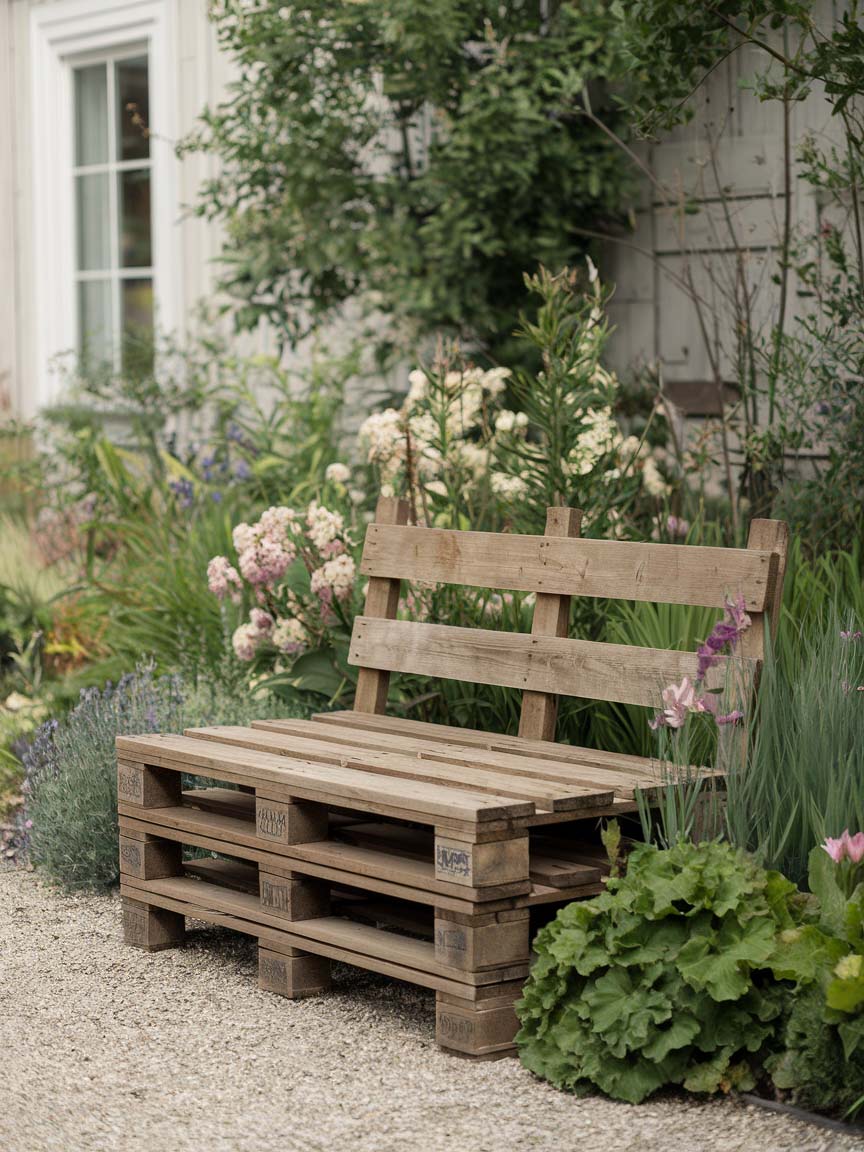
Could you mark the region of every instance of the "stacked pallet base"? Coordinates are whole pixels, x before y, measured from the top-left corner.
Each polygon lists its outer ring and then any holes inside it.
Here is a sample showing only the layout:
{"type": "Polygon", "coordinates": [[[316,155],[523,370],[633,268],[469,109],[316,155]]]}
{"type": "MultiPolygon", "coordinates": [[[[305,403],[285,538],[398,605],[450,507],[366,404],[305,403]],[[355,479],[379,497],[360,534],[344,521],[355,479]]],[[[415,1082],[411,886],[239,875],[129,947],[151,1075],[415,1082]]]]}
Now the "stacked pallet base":
{"type": "Polygon", "coordinates": [[[601,892],[606,866],[597,839],[598,816],[634,811],[633,789],[651,784],[650,766],[634,761],[617,769],[578,760],[577,750],[525,741],[502,751],[444,729],[436,740],[397,721],[363,726],[349,713],[308,721],[267,722],[258,727],[199,730],[182,737],[131,737],[118,740],[120,856],[125,939],[133,945],[153,951],[182,944],[187,917],[250,934],[258,939],[260,988],[291,998],[317,995],[329,988],[331,960],[340,961],[432,989],[436,992],[436,1036],[441,1048],[469,1057],[488,1059],[511,1054],[517,1025],[514,1007],[527,973],[532,925],[559,905],[601,892]],[[190,860],[183,847],[202,850],[209,855],[190,860]]]}

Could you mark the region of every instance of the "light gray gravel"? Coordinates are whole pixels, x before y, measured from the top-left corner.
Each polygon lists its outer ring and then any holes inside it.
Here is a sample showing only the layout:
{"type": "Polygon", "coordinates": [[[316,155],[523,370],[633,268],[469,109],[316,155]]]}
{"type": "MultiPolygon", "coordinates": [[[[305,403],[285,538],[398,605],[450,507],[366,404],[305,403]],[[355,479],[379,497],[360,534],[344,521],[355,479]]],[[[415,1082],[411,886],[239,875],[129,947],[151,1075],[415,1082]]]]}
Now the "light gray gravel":
{"type": "Polygon", "coordinates": [[[840,1152],[864,1148],[864,1143],[728,1101],[703,1104],[672,1098],[634,1108],[599,1098],[573,1099],[536,1080],[513,1060],[475,1065],[440,1054],[434,1046],[433,997],[424,991],[339,967],[332,995],[294,1003],[257,991],[255,942],[207,927],[190,933],[187,948],[149,955],[121,945],[117,896],[60,896],[28,872],[0,872],[0,1148],[5,1152],[187,1152],[287,1152],[325,1149],[332,1152],[514,1152],[525,1149],[561,1152],[740,1152],[840,1152]]]}

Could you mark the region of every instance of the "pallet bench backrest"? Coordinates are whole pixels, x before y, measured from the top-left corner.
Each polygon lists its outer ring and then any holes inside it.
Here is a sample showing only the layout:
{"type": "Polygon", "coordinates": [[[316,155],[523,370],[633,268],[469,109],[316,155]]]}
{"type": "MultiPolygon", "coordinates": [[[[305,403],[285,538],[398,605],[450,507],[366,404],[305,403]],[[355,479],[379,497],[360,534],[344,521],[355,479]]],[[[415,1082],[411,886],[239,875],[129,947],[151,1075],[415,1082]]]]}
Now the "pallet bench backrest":
{"type": "MultiPolygon", "coordinates": [[[[736,657],[754,678],[764,654],[765,629],[777,626],[789,530],[781,521],[753,520],[746,549],[580,539],[581,512],[567,508],[550,508],[544,537],[410,527],[406,503],[383,497],[367,532],[360,573],[369,577],[364,615],[355,620],[348,661],[360,667],[354,710],[383,714],[392,671],[522,689],[523,699],[519,736],[553,741],[559,694],[658,708],[660,688],[685,676],[696,679],[696,654],[568,639],[570,599],[573,595],[723,608],[725,597],[742,595],[753,624],[743,633],[736,657]],[[527,634],[396,620],[402,580],[536,593],[532,632],[527,634]]],[[[724,658],[708,673],[707,687],[724,687],[728,669],[724,658]]]]}

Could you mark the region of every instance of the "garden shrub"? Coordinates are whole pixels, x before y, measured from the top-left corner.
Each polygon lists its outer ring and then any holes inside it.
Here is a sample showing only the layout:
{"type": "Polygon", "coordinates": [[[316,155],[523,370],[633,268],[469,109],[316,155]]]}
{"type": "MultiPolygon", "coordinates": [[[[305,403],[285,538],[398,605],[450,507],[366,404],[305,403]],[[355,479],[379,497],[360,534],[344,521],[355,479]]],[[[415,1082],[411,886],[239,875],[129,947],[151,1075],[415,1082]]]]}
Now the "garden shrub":
{"type": "Polygon", "coordinates": [[[864,831],[852,836],[847,828],[837,838],[830,838],[810,852],[808,882],[819,903],[819,931],[822,938],[816,954],[820,961],[817,981],[796,999],[787,1027],[785,1052],[771,1066],[775,1086],[792,1090],[797,1103],[822,1111],[840,1114],[856,1114],[864,1105],[864,831]]]}
{"type": "Polygon", "coordinates": [[[789,985],[776,978],[774,969],[783,950],[781,934],[795,929],[803,914],[795,887],[778,873],[765,871],[745,854],[717,841],[696,845],[682,840],[664,851],[645,843],[630,854],[625,877],[611,877],[605,892],[591,901],[571,903],[539,933],[534,946],[538,956],[517,1009],[523,1026],[516,1038],[524,1065],[559,1087],[583,1092],[594,1085],[615,1098],[637,1103],[664,1085],[682,1085],[693,1093],[753,1087],[765,1056],[780,1047],[789,985]]]}
{"type": "Polygon", "coordinates": [[[794,1102],[799,1106],[816,1111],[843,1116],[855,1108],[864,1094],[864,1046],[860,1046],[850,1055],[846,1056],[836,1023],[825,1020],[825,997],[822,988],[816,986],[805,989],[796,999],[787,1025],[785,1039],[786,1051],[771,1073],[776,1088],[792,1090],[794,1102]]]}
{"type": "Polygon", "coordinates": [[[356,297],[395,321],[392,328],[403,341],[407,332],[461,331],[501,344],[509,335],[524,297],[523,272],[542,262],[563,264],[587,249],[583,229],[620,222],[630,184],[622,154],[585,110],[588,100],[615,126],[619,120],[605,86],[627,67],[616,58],[610,36],[616,25],[607,2],[503,5],[482,0],[362,5],[345,0],[250,5],[240,0],[215,0],[210,10],[221,49],[234,60],[234,76],[222,104],[205,109],[198,129],[183,145],[219,157],[219,173],[203,185],[197,211],[226,224],[221,286],[235,299],[237,324],[253,329],[264,315],[281,336],[296,339],[356,297]]]}
{"type": "Polygon", "coordinates": [[[107,886],[118,880],[116,766],[115,738],[119,735],[160,732],[182,732],[184,728],[217,724],[244,724],[255,718],[292,714],[284,702],[200,689],[188,693],[178,676],[155,676],[152,665],[143,665],[114,685],[84,690],[76,707],[63,720],[52,720],[42,726],[24,758],[26,775],[23,787],[26,801],[24,819],[30,860],[52,880],[69,888],[107,886]]]}

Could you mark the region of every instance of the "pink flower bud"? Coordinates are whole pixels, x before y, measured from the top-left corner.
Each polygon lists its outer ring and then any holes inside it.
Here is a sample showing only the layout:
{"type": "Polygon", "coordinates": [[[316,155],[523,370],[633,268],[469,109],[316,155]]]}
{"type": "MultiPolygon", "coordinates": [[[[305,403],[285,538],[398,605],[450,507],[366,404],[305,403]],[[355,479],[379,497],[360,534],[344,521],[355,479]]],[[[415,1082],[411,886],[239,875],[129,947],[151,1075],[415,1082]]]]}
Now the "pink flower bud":
{"type": "Polygon", "coordinates": [[[864,832],[858,832],[854,836],[850,835],[847,828],[842,837],[845,841],[846,853],[849,859],[855,864],[861,863],[864,858],[864,832]]]}
{"type": "Polygon", "coordinates": [[[847,842],[846,838],[848,834],[844,833],[841,837],[835,839],[827,838],[821,846],[835,863],[839,863],[845,858],[847,850],[847,842]]]}

